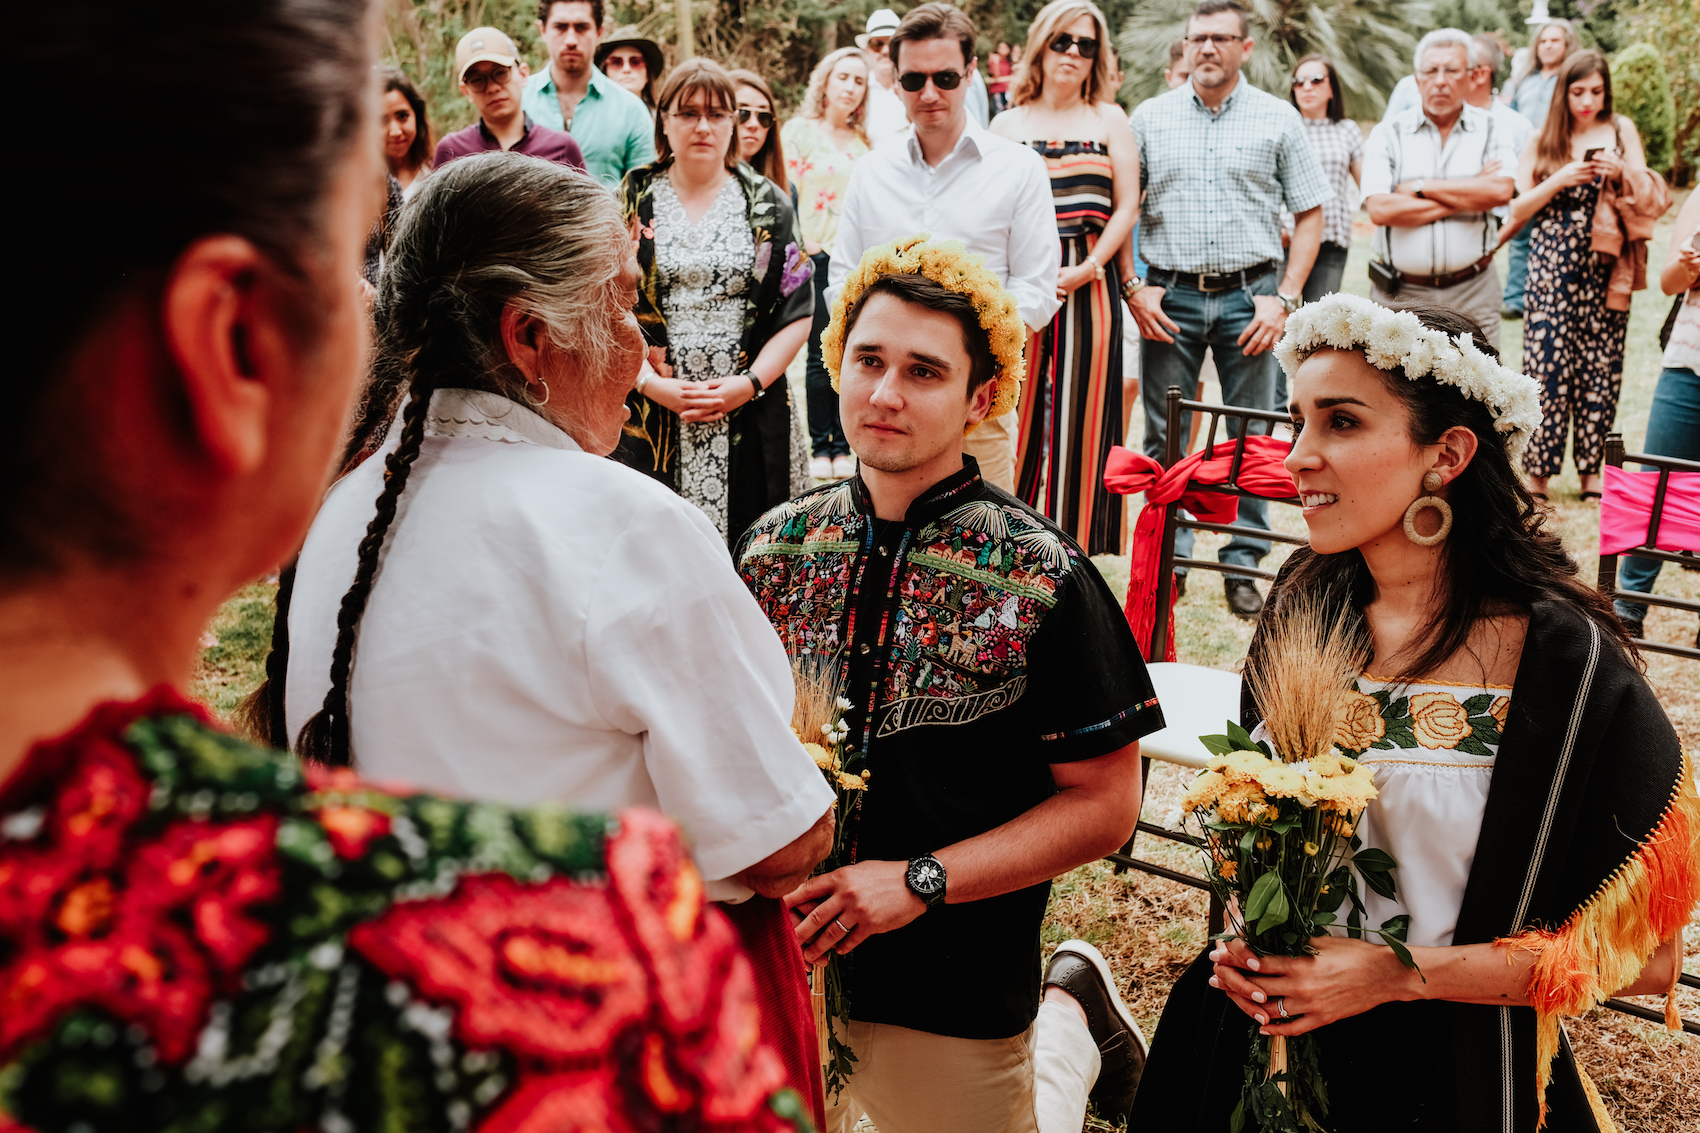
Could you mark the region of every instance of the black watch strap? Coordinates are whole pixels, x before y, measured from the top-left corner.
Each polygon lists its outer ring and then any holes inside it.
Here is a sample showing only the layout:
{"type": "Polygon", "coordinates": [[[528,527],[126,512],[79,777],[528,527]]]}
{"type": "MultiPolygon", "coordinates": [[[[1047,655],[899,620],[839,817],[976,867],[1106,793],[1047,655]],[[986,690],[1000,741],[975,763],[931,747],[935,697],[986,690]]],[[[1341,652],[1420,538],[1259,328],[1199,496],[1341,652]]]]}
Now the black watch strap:
{"type": "Polygon", "coordinates": [[[915,857],[909,861],[905,877],[908,888],[929,907],[943,902],[946,894],[947,880],[945,868],[937,858],[930,854],[915,857]]]}

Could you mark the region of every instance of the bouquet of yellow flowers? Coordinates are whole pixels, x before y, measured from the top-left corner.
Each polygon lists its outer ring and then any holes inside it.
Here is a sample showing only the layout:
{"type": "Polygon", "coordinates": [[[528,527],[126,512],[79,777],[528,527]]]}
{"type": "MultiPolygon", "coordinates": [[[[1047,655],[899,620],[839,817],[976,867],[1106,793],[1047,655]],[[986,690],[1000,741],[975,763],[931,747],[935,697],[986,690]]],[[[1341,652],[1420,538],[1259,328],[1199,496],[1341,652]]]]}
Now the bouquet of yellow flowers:
{"type": "MultiPolygon", "coordinates": [[[[1358,880],[1388,899],[1395,895],[1394,860],[1384,851],[1364,848],[1355,831],[1364,809],[1376,796],[1373,768],[1341,755],[1335,743],[1347,694],[1361,665],[1360,651],[1327,623],[1319,610],[1294,602],[1270,620],[1263,659],[1246,670],[1269,739],[1257,740],[1230,720],[1225,735],[1199,737],[1214,756],[1192,784],[1181,804],[1201,825],[1208,881],[1229,912],[1230,933],[1263,954],[1297,956],[1313,951],[1309,942],[1337,924],[1342,905],[1350,904],[1345,929],[1353,937],[1380,936],[1408,966],[1416,967],[1403,941],[1409,917],[1397,916],[1374,929],[1365,928],[1358,880]]],[[[1248,1128],[1286,1133],[1321,1129],[1328,1102],[1312,1036],[1263,1036],[1253,1022],[1251,1053],[1230,1133],[1248,1128]]]]}
{"type": "MultiPolygon", "coordinates": [[[[862,763],[862,757],[843,748],[849,729],[842,716],[852,705],[839,694],[837,659],[806,655],[792,659],[796,691],[792,727],[836,794],[832,850],[815,871],[818,876],[848,864],[846,841],[850,818],[868,784],[870,771],[849,766],[862,763]]],[[[824,967],[813,968],[810,977],[826,1085],[832,1097],[840,1093],[856,1058],[827,1020],[829,1015],[848,1025],[849,1008],[836,953],[829,952],[824,967]]]]}

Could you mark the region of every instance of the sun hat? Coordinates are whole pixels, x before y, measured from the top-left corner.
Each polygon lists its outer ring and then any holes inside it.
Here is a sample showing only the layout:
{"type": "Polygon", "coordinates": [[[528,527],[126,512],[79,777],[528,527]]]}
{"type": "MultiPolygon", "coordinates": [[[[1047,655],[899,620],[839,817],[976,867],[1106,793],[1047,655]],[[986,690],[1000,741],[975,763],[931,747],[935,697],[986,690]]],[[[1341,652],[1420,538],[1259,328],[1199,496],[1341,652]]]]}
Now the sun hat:
{"type": "Polygon", "coordinates": [[[615,49],[621,47],[634,47],[642,54],[647,68],[649,81],[658,84],[664,67],[664,62],[661,48],[654,40],[641,34],[635,24],[616,28],[612,36],[602,41],[595,52],[594,61],[597,68],[602,69],[606,57],[615,49]]]}
{"type": "Polygon", "coordinates": [[[891,9],[879,9],[869,16],[865,33],[856,35],[855,39],[858,47],[867,51],[870,39],[877,35],[891,36],[900,25],[899,16],[891,9]]]}

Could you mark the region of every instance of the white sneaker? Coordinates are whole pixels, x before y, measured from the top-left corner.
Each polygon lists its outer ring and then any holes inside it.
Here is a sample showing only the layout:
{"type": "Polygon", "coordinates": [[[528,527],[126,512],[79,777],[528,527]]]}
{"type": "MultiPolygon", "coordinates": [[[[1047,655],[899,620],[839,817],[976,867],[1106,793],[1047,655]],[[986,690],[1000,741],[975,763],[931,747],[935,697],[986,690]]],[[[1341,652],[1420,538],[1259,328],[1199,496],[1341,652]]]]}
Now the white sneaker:
{"type": "Polygon", "coordinates": [[[810,460],[809,471],[810,476],[813,480],[820,481],[831,479],[833,475],[833,460],[826,456],[815,456],[810,460]]]}
{"type": "Polygon", "coordinates": [[[846,454],[841,454],[833,458],[831,462],[831,476],[838,480],[848,479],[856,474],[856,462],[854,457],[846,454]]]}

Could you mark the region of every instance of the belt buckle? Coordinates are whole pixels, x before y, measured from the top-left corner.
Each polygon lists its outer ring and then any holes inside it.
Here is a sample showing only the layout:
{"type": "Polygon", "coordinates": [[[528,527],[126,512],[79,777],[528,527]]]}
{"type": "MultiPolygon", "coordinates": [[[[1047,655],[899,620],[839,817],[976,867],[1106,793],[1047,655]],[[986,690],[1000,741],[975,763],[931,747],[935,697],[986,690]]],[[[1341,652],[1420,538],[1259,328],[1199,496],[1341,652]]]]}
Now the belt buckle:
{"type": "Polygon", "coordinates": [[[1212,294],[1232,289],[1236,285],[1232,281],[1216,286],[1207,284],[1205,280],[1231,280],[1231,277],[1240,273],[1199,273],[1197,280],[1198,289],[1203,293],[1212,294]]]}

